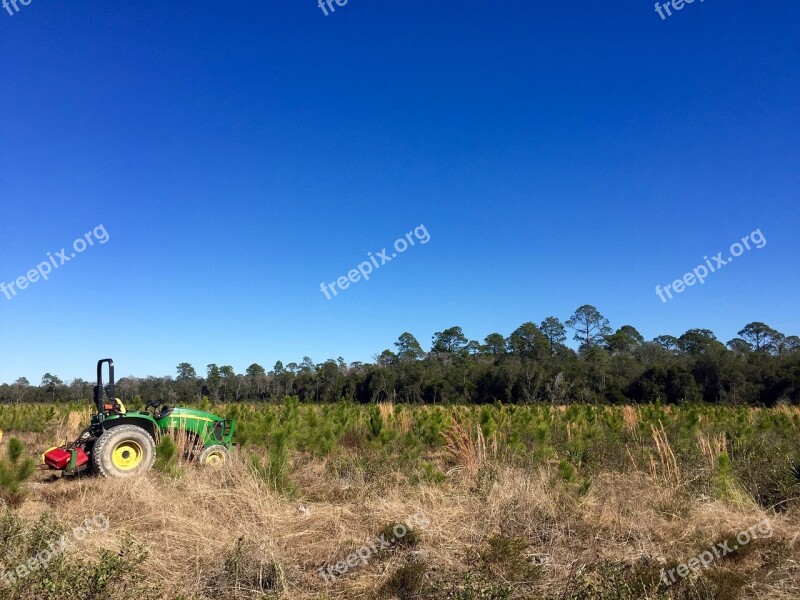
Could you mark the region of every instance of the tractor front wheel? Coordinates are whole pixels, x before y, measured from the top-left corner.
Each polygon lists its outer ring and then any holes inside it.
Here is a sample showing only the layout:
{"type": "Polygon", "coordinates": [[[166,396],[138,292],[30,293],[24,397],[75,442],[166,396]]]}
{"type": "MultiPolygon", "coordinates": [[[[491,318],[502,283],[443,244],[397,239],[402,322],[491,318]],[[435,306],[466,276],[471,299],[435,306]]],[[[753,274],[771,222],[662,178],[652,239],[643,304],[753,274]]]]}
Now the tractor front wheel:
{"type": "Polygon", "coordinates": [[[153,439],[145,429],[134,425],[120,425],[104,432],[97,440],[92,451],[92,460],[94,467],[99,474],[105,477],[127,477],[148,471],[153,465],[155,458],[155,443],[153,439]]]}
{"type": "Polygon", "coordinates": [[[219,466],[227,463],[230,459],[230,452],[227,447],[220,445],[212,445],[203,449],[199,457],[200,464],[206,466],[219,466]]]}

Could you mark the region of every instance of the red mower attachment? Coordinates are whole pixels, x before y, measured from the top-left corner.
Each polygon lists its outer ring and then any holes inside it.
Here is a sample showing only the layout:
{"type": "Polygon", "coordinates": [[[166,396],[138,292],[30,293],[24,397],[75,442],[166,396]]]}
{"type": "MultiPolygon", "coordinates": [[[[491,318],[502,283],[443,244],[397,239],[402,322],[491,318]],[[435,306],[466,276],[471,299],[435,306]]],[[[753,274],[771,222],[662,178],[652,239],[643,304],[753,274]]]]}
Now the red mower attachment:
{"type": "Polygon", "coordinates": [[[70,450],[66,450],[62,448],[54,448],[45,453],[43,456],[45,464],[52,469],[59,470],[67,469],[71,471],[75,470],[87,464],[89,460],[89,458],[82,448],[77,448],[70,450]]]}

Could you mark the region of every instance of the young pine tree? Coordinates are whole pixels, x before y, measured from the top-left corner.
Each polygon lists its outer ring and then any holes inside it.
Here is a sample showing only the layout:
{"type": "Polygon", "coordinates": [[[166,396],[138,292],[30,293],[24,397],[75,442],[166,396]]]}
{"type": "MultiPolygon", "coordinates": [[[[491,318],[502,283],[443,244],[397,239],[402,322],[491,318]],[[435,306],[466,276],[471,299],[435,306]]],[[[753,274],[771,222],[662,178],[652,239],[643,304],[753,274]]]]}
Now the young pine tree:
{"type": "Polygon", "coordinates": [[[10,438],[5,458],[0,459],[0,497],[13,507],[19,506],[24,499],[26,493],[22,486],[25,481],[31,476],[36,467],[35,459],[28,457],[23,457],[24,445],[18,438],[10,438]]]}

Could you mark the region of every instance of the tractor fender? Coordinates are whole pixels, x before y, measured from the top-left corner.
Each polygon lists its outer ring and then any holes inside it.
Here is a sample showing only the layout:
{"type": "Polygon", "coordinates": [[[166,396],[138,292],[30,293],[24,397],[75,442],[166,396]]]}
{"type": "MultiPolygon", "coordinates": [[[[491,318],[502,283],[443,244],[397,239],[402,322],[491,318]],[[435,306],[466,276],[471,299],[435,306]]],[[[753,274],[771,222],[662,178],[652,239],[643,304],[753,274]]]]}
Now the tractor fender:
{"type": "Polygon", "coordinates": [[[107,419],[102,422],[102,429],[106,431],[118,426],[125,425],[133,425],[144,429],[152,438],[156,443],[158,440],[158,427],[155,421],[152,417],[141,415],[135,416],[131,415],[111,419],[107,419]]]}

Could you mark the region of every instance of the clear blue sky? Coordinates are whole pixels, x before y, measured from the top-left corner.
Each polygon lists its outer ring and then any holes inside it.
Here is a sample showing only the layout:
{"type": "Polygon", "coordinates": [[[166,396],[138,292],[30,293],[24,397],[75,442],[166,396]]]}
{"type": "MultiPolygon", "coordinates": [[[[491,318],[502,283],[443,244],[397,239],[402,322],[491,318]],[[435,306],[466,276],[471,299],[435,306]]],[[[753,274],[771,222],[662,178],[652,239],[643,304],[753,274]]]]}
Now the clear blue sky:
{"type": "Polygon", "coordinates": [[[409,330],[428,348],[433,332],[457,324],[474,340],[552,315],[566,320],[578,305],[593,304],[617,327],[631,323],[648,338],[706,326],[727,342],[747,322],[761,320],[787,334],[798,334],[800,146],[800,5],[796,2],[697,1],[662,22],[650,0],[595,2],[478,1],[444,2],[353,0],[326,17],[313,0],[120,3],[34,0],[12,16],[1,9],[0,281],[9,283],[101,223],[111,236],[8,300],[0,294],[0,382],[26,376],[36,384],[46,370],[66,379],[92,377],[97,358],[114,356],[121,375],[174,375],[178,362],[231,364],[241,373],[248,365],[332,358],[367,361],[409,330]],[[757,228],[767,242],[664,304],[654,292],[757,228]],[[329,301],[319,289],[422,223],[431,241],[414,247],[329,301]]]}

